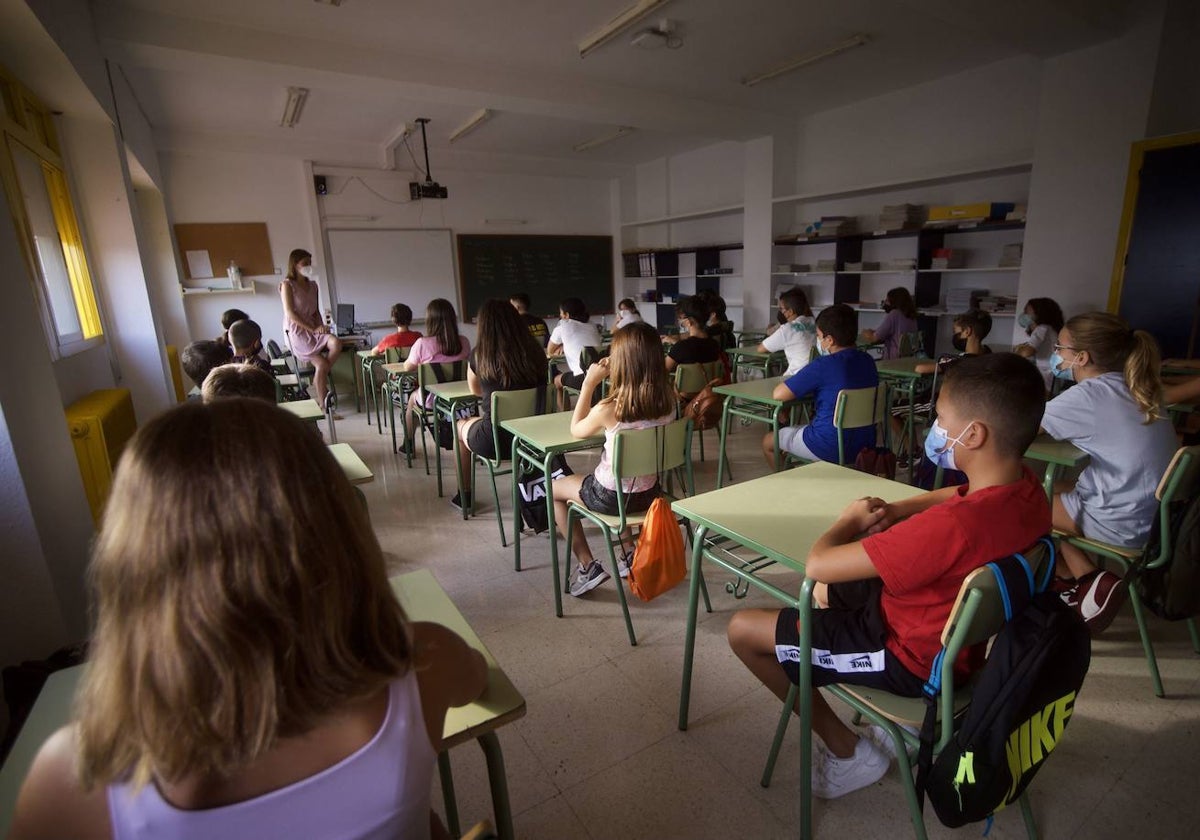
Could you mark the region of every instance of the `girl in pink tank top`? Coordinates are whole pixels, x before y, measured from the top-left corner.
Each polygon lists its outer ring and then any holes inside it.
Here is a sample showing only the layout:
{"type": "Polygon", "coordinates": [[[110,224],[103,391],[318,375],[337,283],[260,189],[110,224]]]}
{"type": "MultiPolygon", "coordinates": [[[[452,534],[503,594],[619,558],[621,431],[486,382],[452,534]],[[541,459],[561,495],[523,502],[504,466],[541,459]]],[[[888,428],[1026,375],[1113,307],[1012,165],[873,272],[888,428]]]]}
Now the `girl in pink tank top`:
{"type": "MultiPolygon", "coordinates": [[[[565,476],[551,482],[558,526],[577,560],[578,567],[570,588],[571,595],[581,596],[610,578],[600,562],[595,560],[578,521],[570,534],[566,533],[567,501],[575,501],[594,511],[611,515],[617,515],[617,481],[611,467],[616,432],[627,429],[640,429],[664,425],[674,420],[677,397],[668,376],[661,340],[654,328],[644,323],[633,323],[624,327],[614,335],[609,357],[601,359],[587,369],[574,410],[571,426],[572,435],[582,438],[604,433],[605,442],[595,474],[584,476],[565,476]],[[604,378],[611,379],[608,397],[592,406],[592,394],[604,378]]],[[[639,513],[647,510],[660,491],[655,474],[622,478],[626,513],[639,513]]],[[[618,564],[622,576],[626,575],[632,551],[628,551],[618,564]]],[[[628,529],[622,535],[623,540],[629,536],[628,529]]]]}
{"type": "Polygon", "coordinates": [[[484,658],[438,624],[410,623],[389,586],[382,556],[368,521],[336,461],[303,422],[262,401],[237,398],[182,405],[154,419],[135,435],[118,470],[90,567],[97,623],[76,704],[77,719],[44,745],[20,793],[10,837],[51,836],[93,840],[324,838],[355,840],[444,837],[445,831],[430,808],[431,779],[447,707],[474,700],[487,682],[484,658]],[[228,497],[231,488],[255,503],[239,506],[211,503],[228,497]]]}

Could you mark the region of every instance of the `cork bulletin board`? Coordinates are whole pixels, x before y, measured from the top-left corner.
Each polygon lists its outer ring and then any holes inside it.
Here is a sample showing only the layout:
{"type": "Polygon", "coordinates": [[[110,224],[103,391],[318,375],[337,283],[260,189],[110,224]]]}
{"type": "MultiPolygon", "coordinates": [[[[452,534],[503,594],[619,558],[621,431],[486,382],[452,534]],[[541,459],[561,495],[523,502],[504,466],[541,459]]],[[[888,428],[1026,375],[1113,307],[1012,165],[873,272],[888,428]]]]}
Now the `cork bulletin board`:
{"type": "Polygon", "coordinates": [[[243,276],[255,276],[274,275],[275,271],[266,223],[183,223],[174,225],[175,234],[181,262],[189,279],[205,279],[193,275],[187,257],[189,252],[206,251],[213,275],[223,277],[231,259],[241,268],[243,276]]]}

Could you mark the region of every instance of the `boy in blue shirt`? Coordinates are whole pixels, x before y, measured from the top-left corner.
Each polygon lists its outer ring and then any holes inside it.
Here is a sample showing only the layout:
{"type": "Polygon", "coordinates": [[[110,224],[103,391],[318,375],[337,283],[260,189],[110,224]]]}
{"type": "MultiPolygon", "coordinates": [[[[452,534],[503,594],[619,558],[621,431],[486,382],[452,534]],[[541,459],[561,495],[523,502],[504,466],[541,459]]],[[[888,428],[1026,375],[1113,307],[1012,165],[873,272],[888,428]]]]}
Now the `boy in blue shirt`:
{"type": "MultiPolygon", "coordinates": [[[[790,427],[779,430],[779,443],[783,450],[803,459],[838,462],[838,434],[833,424],[838,391],[878,386],[878,376],[874,360],[856,347],[857,314],[849,305],[837,304],[823,310],[816,319],[816,345],[820,356],[773,388],[775,399],[791,400],[813,395],[814,409],[812,422],[806,426],[790,427]]],[[[843,430],[845,449],[848,457],[853,458],[862,448],[876,446],[876,433],[874,425],[843,430]]],[[[768,465],[775,466],[774,435],[766,434],[761,445],[768,465]]]]}

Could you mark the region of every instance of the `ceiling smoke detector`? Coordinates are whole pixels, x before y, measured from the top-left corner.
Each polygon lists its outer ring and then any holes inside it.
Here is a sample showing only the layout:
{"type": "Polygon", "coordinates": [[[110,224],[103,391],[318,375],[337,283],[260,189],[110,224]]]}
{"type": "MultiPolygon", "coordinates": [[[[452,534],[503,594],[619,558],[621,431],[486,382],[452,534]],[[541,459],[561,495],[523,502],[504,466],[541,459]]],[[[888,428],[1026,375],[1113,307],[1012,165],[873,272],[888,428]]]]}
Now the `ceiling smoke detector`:
{"type": "Polygon", "coordinates": [[[671,49],[679,49],[683,44],[682,39],[675,34],[675,23],[667,19],[662,19],[657,26],[643,29],[635,33],[630,40],[631,46],[643,49],[656,49],[664,47],[671,49]]]}

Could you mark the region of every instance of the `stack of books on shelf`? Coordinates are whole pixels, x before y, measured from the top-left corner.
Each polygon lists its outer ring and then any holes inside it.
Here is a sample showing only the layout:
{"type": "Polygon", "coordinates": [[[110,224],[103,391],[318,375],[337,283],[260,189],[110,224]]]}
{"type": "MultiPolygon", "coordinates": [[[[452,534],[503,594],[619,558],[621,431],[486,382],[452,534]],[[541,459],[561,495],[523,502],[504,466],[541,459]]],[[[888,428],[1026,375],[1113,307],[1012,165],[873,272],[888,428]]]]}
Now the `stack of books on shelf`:
{"type": "Polygon", "coordinates": [[[1012,243],[1004,246],[1002,254],[999,263],[999,267],[1020,267],[1022,263],[1023,251],[1023,243],[1012,243]]]}
{"type": "Polygon", "coordinates": [[[921,205],[909,204],[901,204],[897,205],[884,205],[879,217],[878,231],[890,232],[919,227],[923,221],[924,209],[921,205]]]}
{"type": "Polygon", "coordinates": [[[979,309],[995,315],[1002,314],[1015,314],[1016,308],[1017,298],[1013,296],[1001,295],[985,295],[980,297],[977,304],[979,309]]]}
{"type": "Polygon", "coordinates": [[[1012,209],[1007,212],[1005,216],[1006,221],[1026,222],[1027,207],[1026,204],[1021,203],[1019,204],[1014,204],[1012,209]]]}
{"type": "Polygon", "coordinates": [[[938,248],[933,251],[930,269],[935,270],[952,269],[964,267],[966,262],[966,253],[963,249],[945,248],[938,248]]]}
{"type": "Polygon", "coordinates": [[[990,293],[987,289],[979,289],[958,288],[947,291],[946,308],[949,313],[960,313],[979,306],[980,301],[990,293]]]}
{"type": "Polygon", "coordinates": [[[844,266],[843,271],[851,273],[855,273],[865,271],[876,271],[880,270],[880,263],[877,261],[861,261],[855,262],[847,261],[844,266]]]}
{"type": "Polygon", "coordinates": [[[732,267],[712,267],[703,269],[699,272],[699,276],[706,276],[729,275],[733,274],[734,270],[732,267]]]}
{"type": "Polygon", "coordinates": [[[915,270],[916,264],[916,260],[913,258],[892,258],[881,261],[881,270],[902,272],[915,270]]]}
{"type": "Polygon", "coordinates": [[[857,226],[855,217],[841,216],[823,216],[818,220],[806,226],[805,234],[809,236],[834,237],[855,232],[857,226]]]}
{"type": "Polygon", "coordinates": [[[647,278],[656,276],[656,263],[654,253],[643,253],[638,255],[639,275],[641,277],[647,278]]]}
{"type": "Polygon", "coordinates": [[[832,272],[836,271],[836,259],[821,259],[817,261],[816,270],[818,272],[832,272]]]}
{"type": "Polygon", "coordinates": [[[774,271],[779,274],[800,273],[807,273],[811,271],[811,267],[809,264],[793,263],[777,264],[774,271]]]}

